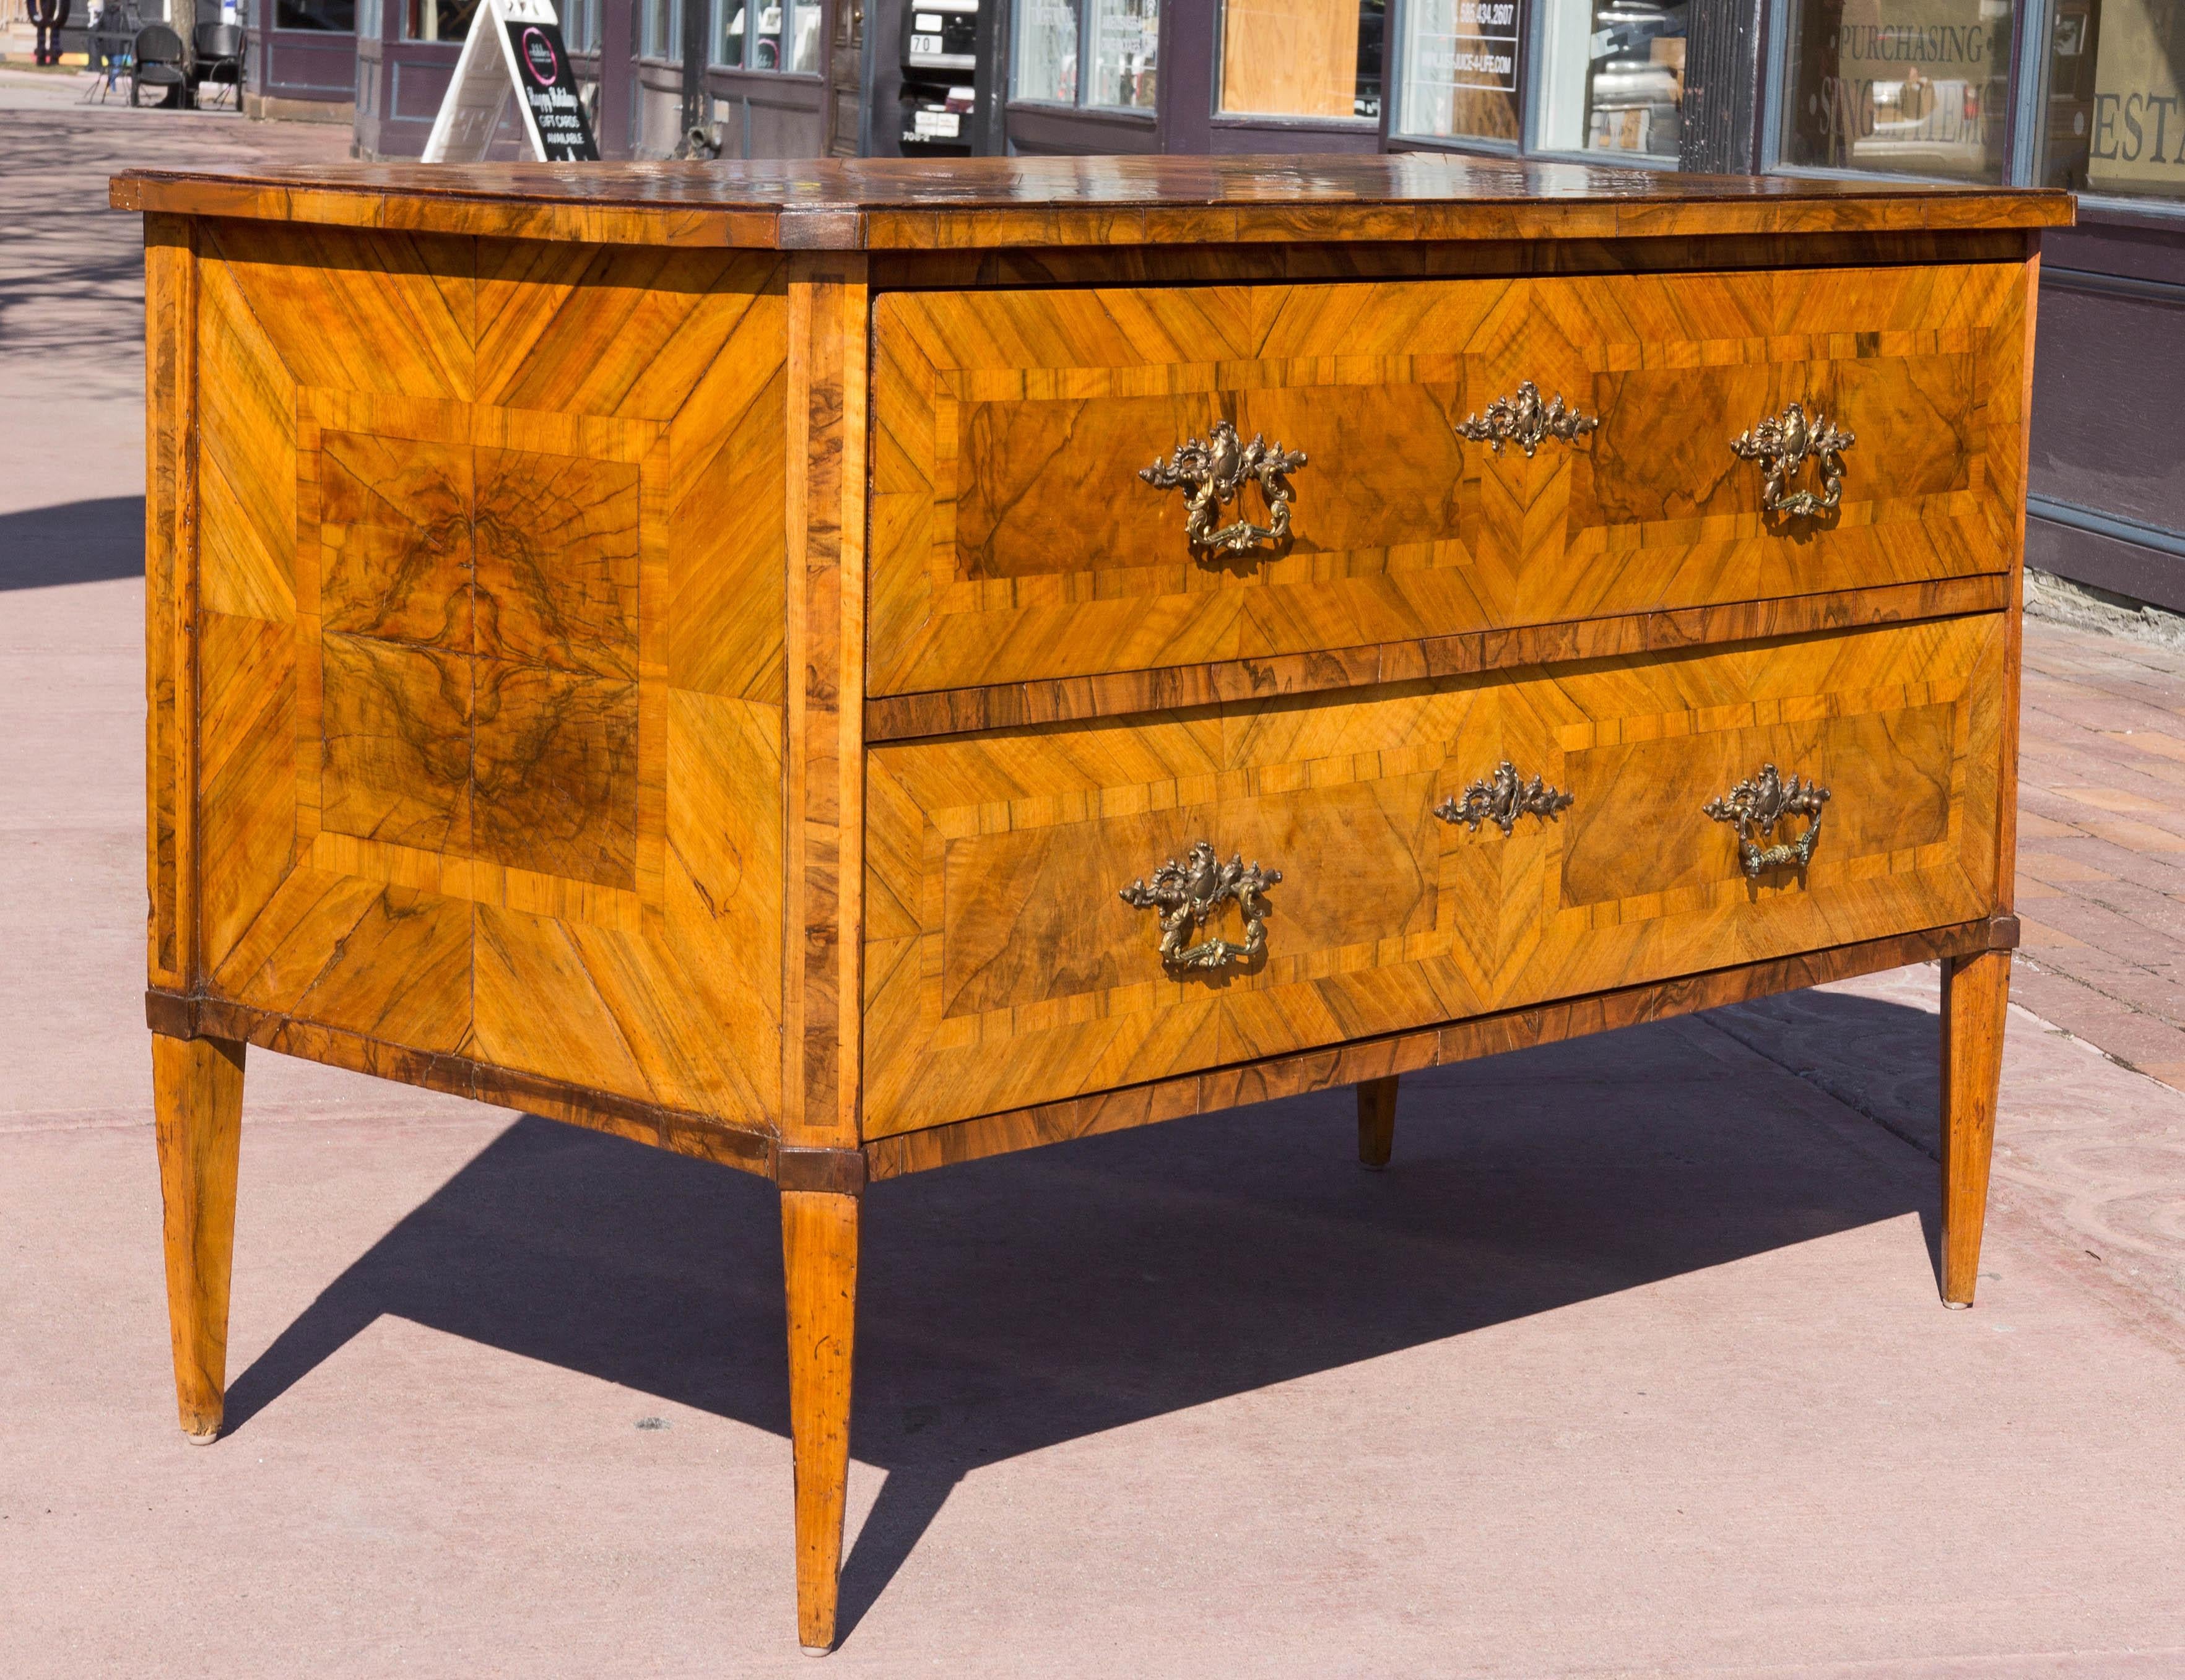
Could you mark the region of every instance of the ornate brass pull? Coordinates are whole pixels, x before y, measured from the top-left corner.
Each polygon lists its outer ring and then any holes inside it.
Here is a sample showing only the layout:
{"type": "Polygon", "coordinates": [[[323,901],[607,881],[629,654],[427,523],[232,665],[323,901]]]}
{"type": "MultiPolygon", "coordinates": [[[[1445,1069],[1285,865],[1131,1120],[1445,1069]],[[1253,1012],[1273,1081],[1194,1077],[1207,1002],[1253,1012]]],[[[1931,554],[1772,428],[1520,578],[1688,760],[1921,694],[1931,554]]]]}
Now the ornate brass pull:
{"type": "Polygon", "coordinates": [[[1765,512],[1809,517],[1834,510],[1840,505],[1844,471],[1842,452],[1855,444],[1855,436],[1830,424],[1818,412],[1809,420],[1800,404],[1793,402],[1776,418],[1764,420],[1731,442],[1730,449],[1741,459],[1764,462],[1763,508],[1765,512]],[[1823,493],[1787,489],[1791,477],[1808,459],[1813,461],[1822,479],[1823,493]]]}
{"type": "Polygon", "coordinates": [[[1212,844],[1204,840],[1193,843],[1183,864],[1172,858],[1153,872],[1150,884],[1140,879],[1118,894],[1133,907],[1157,909],[1161,926],[1160,956],[1171,968],[1220,968],[1234,959],[1249,963],[1266,949],[1266,906],[1260,894],[1282,879],[1281,870],[1262,870],[1256,862],[1247,867],[1237,853],[1227,864],[1220,863],[1212,844]],[[1188,944],[1226,900],[1234,900],[1244,919],[1245,940],[1240,944],[1217,937],[1188,944]]]}
{"type": "Polygon", "coordinates": [[[1545,785],[1540,775],[1522,783],[1513,763],[1505,759],[1490,776],[1480,778],[1468,785],[1461,797],[1446,795],[1431,814],[1450,824],[1463,823],[1476,833],[1483,821],[1493,821],[1508,837],[1519,815],[1529,813],[1551,821],[1573,802],[1573,795],[1545,785]]]}
{"type": "Polygon", "coordinates": [[[1780,779],[1775,764],[1765,763],[1758,777],[1742,781],[1728,795],[1716,798],[1702,807],[1703,815],[1736,826],[1741,867],[1746,878],[1755,878],[1764,869],[1788,866],[1802,870],[1809,862],[1819,834],[1824,805],[1830,796],[1830,790],[1792,774],[1787,783],[1780,779]],[[1795,842],[1773,843],[1776,824],[1797,815],[1810,818],[1810,824],[1795,842]]]}
{"type": "Polygon", "coordinates": [[[1489,405],[1484,416],[1472,415],[1455,428],[1458,434],[1472,440],[1489,443],[1494,453],[1499,457],[1506,441],[1519,444],[1528,458],[1534,456],[1540,443],[1551,437],[1568,444],[1598,427],[1599,416],[1584,415],[1566,407],[1561,393],[1544,405],[1537,386],[1528,379],[1521,382],[1514,396],[1499,398],[1489,405]]]}
{"type": "Polygon", "coordinates": [[[1303,451],[1285,451],[1279,442],[1269,447],[1259,433],[1243,444],[1234,426],[1226,419],[1215,422],[1206,440],[1193,438],[1177,446],[1165,461],[1158,459],[1137,475],[1157,490],[1183,489],[1187,495],[1186,536],[1193,549],[1215,554],[1247,552],[1261,541],[1279,546],[1290,539],[1292,491],[1285,475],[1305,466],[1308,459],[1303,451]],[[1269,522],[1264,527],[1241,517],[1216,528],[1220,509],[1236,500],[1246,483],[1257,483],[1269,510],[1269,522]]]}

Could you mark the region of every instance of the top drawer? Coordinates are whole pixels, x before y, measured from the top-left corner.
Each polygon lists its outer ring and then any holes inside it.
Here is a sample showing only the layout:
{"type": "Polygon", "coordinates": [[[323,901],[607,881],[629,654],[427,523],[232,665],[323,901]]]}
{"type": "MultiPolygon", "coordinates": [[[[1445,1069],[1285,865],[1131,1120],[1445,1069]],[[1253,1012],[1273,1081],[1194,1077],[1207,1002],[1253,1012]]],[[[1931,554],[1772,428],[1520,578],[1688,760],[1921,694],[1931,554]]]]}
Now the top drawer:
{"type": "MultiPolygon", "coordinates": [[[[1990,264],[1882,270],[883,295],[875,307],[869,692],[885,695],[1320,650],[1489,628],[1910,582],[2008,569],[2020,498],[2024,270],[1990,264]],[[1191,545],[1183,490],[1155,488],[1140,472],[1222,421],[1307,458],[1288,475],[1290,534],[1227,553],[1191,545]],[[1797,403],[1847,433],[1839,505],[1817,515],[1764,511],[1765,464],[1738,456],[1731,442],[1797,403]],[[1464,425],[1528,382],[1598,426],[1496,450],[1464,425]]],[[[1248,483],[1216,518],[1271,524],[1262,488],[1248,483]]],[[[1822,492],[1825,476],[1809,459],[1785,489],[1822,492]]]]}

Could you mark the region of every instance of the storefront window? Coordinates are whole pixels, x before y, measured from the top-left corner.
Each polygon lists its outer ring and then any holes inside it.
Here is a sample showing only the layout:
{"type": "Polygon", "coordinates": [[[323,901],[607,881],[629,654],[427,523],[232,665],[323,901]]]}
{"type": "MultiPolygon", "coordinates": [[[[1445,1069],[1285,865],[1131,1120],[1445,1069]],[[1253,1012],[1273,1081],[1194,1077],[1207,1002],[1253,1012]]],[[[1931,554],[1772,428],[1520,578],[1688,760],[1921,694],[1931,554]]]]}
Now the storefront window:
{"type": "Polygon", "coordinates": [[[1077,97],[1077,53],[1080,17],[1076,0],[1026,0],[1019,13],[1014,94],[1019,98],[1075,105],[1077,97]]]}
{"type": "Polygon", "coordinates": [[[1092,51],[1093,80],[1087,103],[1097,106],[1153,109],[1155,104],[1158,29],[1158,0],[1092,0],[1092,51]]]}
{"type": "Polygon", "coordinates": [[[276,0],[274,25],[277,29],[339,32],[353,32],[355,24],[355,0],[276,0]]]}
{"type": "Polygon", "coordinates": [[[562,11],[562,24],[565,44],[573,54],[599,52],[601,45],[601,0],[565,0],[562,11]]]}
{"type": "Polygon", "coordinates": [[[1784,85],[1780,159],[1785,165],[1867,170],[1992,183],[2002,181],[2013,21],[2010,0],[1794,0],[1786,43],[1790,53],[1784,85]]]}
{"type": "Polygon", "coordinates": [[[405,37],[411,41],[461,42],[467,35],[478,0],[408,0],[405,17],[405,37]]]}
{"type": "Polygon", "coordinates": [[[2185,4],[2179,0],[2054,0],[2047,55],[2046,120],[2041,129],[2040,184],[2104,194],[2185,198],[2185,4]]]}
{"type": "Polygon", "coordinates": [[[1222,0],[1219,109],[1226,114],[1378,120],[1380,111],[1386,12],[1385,0],[1222,0]]]}
{"type": "Polygon", "coordinates": [[[679,59],[681,56],[682,11],[680,0],[643,0],[643,56],[657,59],[679,59]]]}
{"type": "Polygon", "coordinates": [[[1081,8],[1077,0],[1019,0],[1013,92],[1014,98],[1079,106],[1153,109],[1157,101],[1159,0],[1092,0],[1081,8]],[[1080,78],[1080,64],[1090,60],[1090,80],[1080,78]]]}
{"type": "Polygon", "coordinates": [[[715,0],[713,16],[715,29],[710,53],[711,63],[724,67],[808,73],[817,70],[821,10],[818,4],[761,3],[761,0],[715,0]]]}
{"type": "Polygon", "coordinates": [[[1647,0],[1541,0],[1539,148],[1548,150],[1607,153],[1674,164],[1679,156],[1686,49],[1686,3],[1657,4],[1647,0]]]}
{"type": "Polygon", "coordinates": [[[1518,72],[1521,31],[1526,12],[1517,0],[1412,0],[1407,8],[1401,99],[1396,112],[1398,133],[1423,137],[1482,139],[1512,142],[1519,138],[1518,72]]]}

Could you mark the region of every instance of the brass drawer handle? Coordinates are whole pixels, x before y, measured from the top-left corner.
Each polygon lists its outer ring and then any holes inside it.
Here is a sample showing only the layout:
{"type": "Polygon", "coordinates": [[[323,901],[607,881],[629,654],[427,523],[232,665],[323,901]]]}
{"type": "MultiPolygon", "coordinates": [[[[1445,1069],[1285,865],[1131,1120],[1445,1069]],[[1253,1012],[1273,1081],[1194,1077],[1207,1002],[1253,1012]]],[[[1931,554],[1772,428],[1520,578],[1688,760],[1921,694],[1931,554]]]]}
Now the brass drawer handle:
{"type": "Polygon", "coordinates": [[[1514,396],[1499,398],[1489,405],[1484,416],[1471,415],[1455,428],[1458,434],[1472,440],[1488,442],[1499,458],[1506,441],[1519,444],[1528,458],[1534,456],[1540,443],[1551,437],[1568,444],[1599,427],[1599,418],[1567,408],[1561,393],[1545,405],[1536,385],[1528,379],[1521,382],[1514,396]]]}
{"type": "Polygon", "coordinates": [[[1157,490],[1183,489],[1187,495],[1186,538],[1193,550],[1215,554],[1248,552],[1262,541],[1277,548],[1290,540],[1292,489],[1285,476],[1307,465],[1305,451],[1286,451],[1279,442],[1269,447],[1256,433],[1249,444],[1243,444],[1234,426],[1226,419],[1215,421],[1206,441],[1195,437],[1177,446],[1165,461],[1158,459],[1137,475],[1157,490]],[[1221,508],[1236,500],[1246,483],[1257,483],[1269,510],[1269,522],[1264,527],[1241,517],[1216,528],[1221,508]]]}
{"type": "Polygon", "coordinates": [[[1809,421],[1801,405],[1793,401],[1779,417],[1764,420],[1732,441],[1730,448],[1742,460],[1764,461],[1763,508],[1765,512],[1795,516],[1811,516],[1835,510],[1840,505],[1845,467],[1841,453],[1855,444],[1855,436],[1830,424],[1818,411],[1809,421]],[[1814,463],[1822,480],[1823,492],[1818,495],[1810,490],[1788,491],[1791,475],[1809,459],[1814,463]]]}
{"type": "Polygon", "coordinates": [[[1573,802],[1573,795],[1546,785],[1539,774],[1523,783],[1512,762],[1505,759],[1490,776],[1480,778],[1468,785],[1461,797],[1445,796],[1431,814],[1450,824],[1463,823],[1476,833],[1482,821],[1493,821],[1507,837],[1519,816],[1527,812],[1551,821],[1573,802]]]}
{"type": "Polygon", "coordinates": [[[1251,962],[1266,947],[1266,906],[1260,895],[1282,879],[1281,870],[1262,870],[1256,862],[1246,867],[1238,854],[1222,865],[1210,841],[1194,842],[1182,864],[1171,858],[1153,872],[1150,885],[1140,879],[1118,894],[1133,907],[1157,909],[1161,926],[1160,955],[1165,964],[1172,968],[1220,968],[1232,961],[1251,962]],[[1187,944],[1227,899],[1235,901],[1244,918],[1245,940],[1240,944],[1216,937],[1187,944]]]}
{"type": "Polygon", "coordinates": [[[1728,795],[1716,798],[1702,807],[1703,813],[1714,820],[1734,824],[1738,831],[1740,864],[1746,877],[1756,878],[1763,870],[1786,866],[1803,870],[1809,862],[1819,834],[1824,806],[1831,795],[1828,789],[1793,774],[1786,783],[1780,779],[1776,765],[1767,762],[1758,777],[1742,781],[1728,795]],[[1809,825],[1793,843],[1773,843],[1776,825],[1798,815],[1810,818],[1809,825]]]}

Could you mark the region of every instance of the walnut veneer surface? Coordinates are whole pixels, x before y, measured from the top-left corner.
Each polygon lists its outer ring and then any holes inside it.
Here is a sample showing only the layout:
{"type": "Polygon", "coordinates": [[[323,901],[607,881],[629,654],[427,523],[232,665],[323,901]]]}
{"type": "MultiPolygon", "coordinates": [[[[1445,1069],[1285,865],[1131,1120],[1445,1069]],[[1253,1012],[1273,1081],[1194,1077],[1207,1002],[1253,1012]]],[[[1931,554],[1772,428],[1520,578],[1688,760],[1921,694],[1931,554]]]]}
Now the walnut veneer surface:
{"type": "Polygon", "coordinates": [[[869,1179],[1324,1085],[1360,1082],[1363,1158],[1388,1162],[1402,1071],[1911,960],[1964,968],[1946,1013],[1946,1299],[1971,1298],[2010,942],[2019,576],[2037,229],[2070,220],[2064,196],[1407,158],[439,169],[372,165],[225,179],[143,171],[116,180],[114,203],[148,213],[149,972],[178,1379],[186,1429],[218,1429],[243,1046],[251,1043],[546,1113],[775,1177],[784,1194],[803,1643],[832,1643],[860,1194],[869,1179]],[[1223,421],[1300,455],[1218,509],[1277,536],[1195,544],[1184,496],[1146,470],[1223,421]],[[1201,844],[1272,875],[1164,931],[1156,869],[1201,844]],[[1791,406],[1848,434],[1769,485],[1749,434],[1791,406]],[[1805,802],[1741,831],[1724,801],[1769,765],[1805,802]],[[1484,421],[1532,385],[1564,427],[1496,447],[1484,421]]]}

